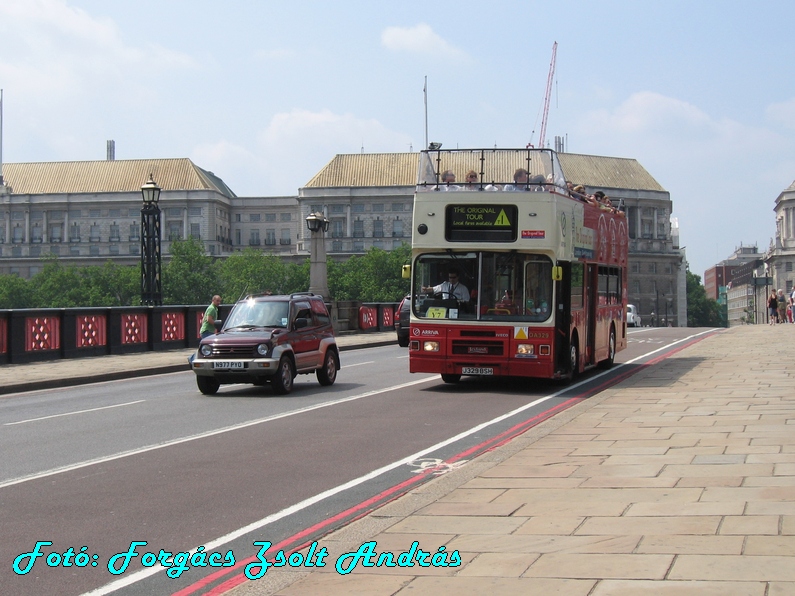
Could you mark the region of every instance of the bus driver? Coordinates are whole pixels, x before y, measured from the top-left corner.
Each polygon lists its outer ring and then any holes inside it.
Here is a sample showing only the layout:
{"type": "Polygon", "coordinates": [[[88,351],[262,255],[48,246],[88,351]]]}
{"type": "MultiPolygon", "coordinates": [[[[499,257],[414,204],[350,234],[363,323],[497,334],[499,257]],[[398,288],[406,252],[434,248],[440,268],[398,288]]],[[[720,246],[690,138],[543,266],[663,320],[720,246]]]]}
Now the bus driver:
{"type": "Polygon", "coordinates": [[[425,292],[432,292],[435,294],[441,294],[443,299],[453,298],[462,302],[467,302],[471,299],[469,291],[465,285],[459,281],[459,271],[455,269],[450,269],[448,276],[448,281],[443,282],[435,286],[429,286],[421,288],[425,292]]]}

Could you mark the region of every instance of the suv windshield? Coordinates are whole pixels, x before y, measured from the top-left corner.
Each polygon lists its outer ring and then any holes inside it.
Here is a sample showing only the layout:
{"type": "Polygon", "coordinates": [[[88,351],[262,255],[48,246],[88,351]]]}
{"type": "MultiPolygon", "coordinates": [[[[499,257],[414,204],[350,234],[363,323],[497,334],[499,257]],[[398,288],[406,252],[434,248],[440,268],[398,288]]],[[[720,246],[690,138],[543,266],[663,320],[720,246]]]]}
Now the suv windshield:
{"type": "Polygon", "coordinates": [[[253,299],[248,299],[242,302],[237,303],[227,319],[224,329],[239,327],[277,327],[286,328],[288,324],[289,305],[288,301],[257,301],[253,299]]]}

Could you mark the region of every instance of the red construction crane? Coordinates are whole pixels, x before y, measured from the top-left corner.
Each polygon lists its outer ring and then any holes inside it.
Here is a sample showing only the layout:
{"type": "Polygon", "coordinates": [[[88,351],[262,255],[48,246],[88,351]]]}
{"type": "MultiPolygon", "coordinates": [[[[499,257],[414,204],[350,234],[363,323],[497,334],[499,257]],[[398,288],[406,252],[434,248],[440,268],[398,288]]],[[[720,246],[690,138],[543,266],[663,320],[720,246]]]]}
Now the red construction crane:
{"type": "Polygon", "coordinates": [[[544,103],[542,120],[540,132],[539,144],[540,148],[544,148],[546,140],[545,138],[547,125],[548,114],[554,76],[556,56],[557,42],[554,42],[552,50],[552,55],[549,72],[544,103]]]}

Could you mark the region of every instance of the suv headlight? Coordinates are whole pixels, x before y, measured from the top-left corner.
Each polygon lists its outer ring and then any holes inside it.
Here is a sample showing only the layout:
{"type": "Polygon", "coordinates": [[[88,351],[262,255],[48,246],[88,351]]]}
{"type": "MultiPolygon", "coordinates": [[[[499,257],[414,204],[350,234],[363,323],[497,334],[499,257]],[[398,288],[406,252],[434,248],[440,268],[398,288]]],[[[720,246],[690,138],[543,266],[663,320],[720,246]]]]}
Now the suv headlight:
{"type": "Polygon", "coordinates": [[[269,351],[269,345],[267,344],[259,344],[257,347],[257,353],[262,356],[267,356],[267,355],[269,351]]]}
{"type": "Polygon", "coordinates": [[[209,357],[212,353],[212,346],[210,345],[205,344],[200,347],[200,353],[205,357],[209,357]]]}

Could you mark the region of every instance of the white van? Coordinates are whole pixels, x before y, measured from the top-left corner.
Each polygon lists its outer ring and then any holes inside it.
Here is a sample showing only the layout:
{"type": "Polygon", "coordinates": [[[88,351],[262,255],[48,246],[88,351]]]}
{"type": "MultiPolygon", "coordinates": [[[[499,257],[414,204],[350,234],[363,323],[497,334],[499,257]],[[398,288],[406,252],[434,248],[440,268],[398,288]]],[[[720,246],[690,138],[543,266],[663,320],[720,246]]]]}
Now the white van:
{"type": "Polygon", "coordinates": [[[637,308],[633,305],[627,305],[627,310],[626,319],[628,327],[638,327],[642,326],[640,317],[637,313],[637,308]]]}

